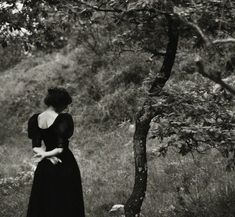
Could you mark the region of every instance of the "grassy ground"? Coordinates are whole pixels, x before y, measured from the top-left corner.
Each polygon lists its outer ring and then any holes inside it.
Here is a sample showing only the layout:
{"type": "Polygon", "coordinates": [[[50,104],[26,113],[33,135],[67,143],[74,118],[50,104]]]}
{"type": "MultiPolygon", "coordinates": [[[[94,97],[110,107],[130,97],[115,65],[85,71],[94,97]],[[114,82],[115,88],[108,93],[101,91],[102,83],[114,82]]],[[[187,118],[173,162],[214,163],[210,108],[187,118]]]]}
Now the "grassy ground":
{"type": "MultiPolygon", "coordinates": [[[[173,151],[165,158],[150,157],[152,151],[156,145],[156,141],[152,141],[148,144],[149,162],[149,173],[148,188],[142,211],[145,217],[157,216],[162,217],[183,216],[196,216],[227,217],[234,216],[235,194],[235,174],[226,172],[223,160],[218,153],[213,152],[206,156],[196,156],[180,157],[173,151]]],[[[97,130],[97,128],[89,129],[80,129],[79,140],[71,140],[71,148],[78,161],[82,174],[86,211],[88,217],[104,217],[108,216],[108,212],[112,205],[119,203],[124,203],[130,194],[133,184],[133,161],[131,140],[131,136],[126,125],[109,132],[102,132],[97,130]]],[[[2,179],[0,195],[1,199],[0,215],[6,217],[20,217],[25,215],[31,185],[32,177],[31,154],[28,142],[26,143],[27,148],[11,149],[1,146],[1,156],[8,156],[2,164],[1,169],[2,179]]]]}
{"type": "MultiPolygon", "coordinates": [[[[132,147],[128,145],[126,145],[130,139],[128,135],[125,135],[126,127],[110,132],[98,132],[95,128],[89,131],[82,129],[79,135],[79,140],[71,140],[71,148],[79,164],[81,171],[83,181],[86,209],[88,216],[107,216],[108,211],[114,203],[124,203],[127,198],[133,182],[132,173],[131,159],[130,155],[132,147]],[[125,181],[130,180],[129,183],[125,181]]],[[[24,144],[22,144],[20,148],[8,148],[5,146],[0,146],[1,156],[2,191],[0,191],[0,195],[2,200],[0,215],[5,217],[12,216],[16,217],[24,215],[30,191],[30,187],[32,179],[33,162],[32,161],[29,140],[24,144]]]]}

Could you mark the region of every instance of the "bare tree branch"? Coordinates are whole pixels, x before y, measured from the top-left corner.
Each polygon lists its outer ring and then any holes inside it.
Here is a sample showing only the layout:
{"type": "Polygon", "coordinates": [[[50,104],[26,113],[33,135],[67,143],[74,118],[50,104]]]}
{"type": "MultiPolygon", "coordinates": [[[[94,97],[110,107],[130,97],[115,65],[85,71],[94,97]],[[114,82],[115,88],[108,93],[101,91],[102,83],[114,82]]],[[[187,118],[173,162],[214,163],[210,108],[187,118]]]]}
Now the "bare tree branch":
{"type": "Polygon", "coordinates": [[[211,40],[203,31],[196,22],[191,22],[186,20],[181,16],[179,14],[175,14],[180,20],[181,21],[187,25],[191,27],[200,35],[204,42],[205,42],[206,46],[209,46],[213,44],[218,44],[231,43],[235,43],[235,38],[230,37],[223,39],[219,39],[211,40]]]}
{"type": "Polygon", "coordinates": [[[212,43],[210,39],[206,36],[202,30],[196,23],[185,21],[187,25],[191,26],[195,31],[196,29],[196,31],[201,37],[204,41],[206,45],[206,46],[210,46],[212,43]]]}
{"type": "Polygon", "coordinates": [[[228,43],[235,43],[235,38],[229,37],[230,38],[221,39],[217,39],[213,41],[213,44],[217,44],[228,43]]]}
{"type": "Polygon", "coordinates": [[[235,95],[235,88],[228,84],[224,82],[218,73],[216,74],[209,73],[205,72],[205,69],[204,64],[200,56],[197,56],[195,59],[196,65],[198,68],[199,73],[205,77],[206,77],[218,84],[222,86],[221,87],[228,91],[232,94],[235,95]]]}
{"type": "MultiPolygon", "coordinates": [[[[205,69],[204,64],[200,56],[196,57],[195,61],[198,68],[199,73],[213,81],[218,84],[223,88],[228,91],[232,94],[235,95],[235,88],[224,82],[221,77],[221,73],[215,72],[216,73],[211,73],[205,72],[205,69]]],[[[216,39],[212,41],[195,22],[190,22],[181,17],[179,14],[176,14],[180,20],[181,21],[190,26],[199,34],[205,43],[206,46],[212,48],[216,48],[212,45],[220,44],[231,43],[235,43],[235,38],[230,37],[225,39],[216,39]]]]}

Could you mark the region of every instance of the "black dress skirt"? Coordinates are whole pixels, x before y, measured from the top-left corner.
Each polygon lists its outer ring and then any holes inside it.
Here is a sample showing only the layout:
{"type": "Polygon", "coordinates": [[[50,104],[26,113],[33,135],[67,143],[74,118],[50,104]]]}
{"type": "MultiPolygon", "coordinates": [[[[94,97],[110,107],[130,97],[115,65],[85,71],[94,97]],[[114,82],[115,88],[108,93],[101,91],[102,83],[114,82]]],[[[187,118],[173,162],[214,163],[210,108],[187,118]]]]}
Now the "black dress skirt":
{"type": "Polygon", "coordinates": [[[34,176],[32,188],[28,206],[27,217],[84,217],[84,206],[80,171],[74,156],[68,147],[69,143],[68,139],[72,136],[74,128],[73,120],[70,114],[66,113],[60,113],[50,127],[46,129],[42,129],[38,127],[38,114],[34,114],[28,121],[28,136],[32,141],[32,147],[40,147],[43,140],[47,151],[53,150],[55,148],[63,148],[63,152],[57,156],[62,162],[55,165],[48,159],[44,159],[38,163],[34,176]]]}

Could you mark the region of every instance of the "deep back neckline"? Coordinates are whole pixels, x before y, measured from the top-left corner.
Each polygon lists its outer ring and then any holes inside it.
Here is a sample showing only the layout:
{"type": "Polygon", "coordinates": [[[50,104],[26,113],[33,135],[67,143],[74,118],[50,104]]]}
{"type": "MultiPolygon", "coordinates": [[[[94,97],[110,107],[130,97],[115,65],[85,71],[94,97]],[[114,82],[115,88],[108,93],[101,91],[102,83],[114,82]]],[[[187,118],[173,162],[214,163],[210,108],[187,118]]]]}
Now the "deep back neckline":
{"type": "Polygon", "coordinates": [[[37,127],[41,130],[48,130],[49,129],[54,125],[58,118],[60,114],[59,112],[56,118],[55,118],[53,122],[49,127],[45,128],[41,128],[39,127],[38,116],[42,113],[38,113],[37,116],[36,121],[37,119],[37,127]]]}

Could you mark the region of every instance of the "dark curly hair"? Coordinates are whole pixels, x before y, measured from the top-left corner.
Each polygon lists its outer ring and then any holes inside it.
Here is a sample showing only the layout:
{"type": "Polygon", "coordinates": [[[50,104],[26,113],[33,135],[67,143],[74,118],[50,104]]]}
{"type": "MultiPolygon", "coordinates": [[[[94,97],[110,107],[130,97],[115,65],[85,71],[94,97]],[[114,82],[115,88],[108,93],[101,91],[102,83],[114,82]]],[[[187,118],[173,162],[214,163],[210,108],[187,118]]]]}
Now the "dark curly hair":
{"type": "Polygon", "coordinates": [[[53,87],[48,89],[48,93],[44,100],[44,103],[48,106],[52,106],[56,109],[54,110],[58,110],[72,103],[72,99],[70,95],[69,94],[66,89],[57,87],[53,87]]]}

